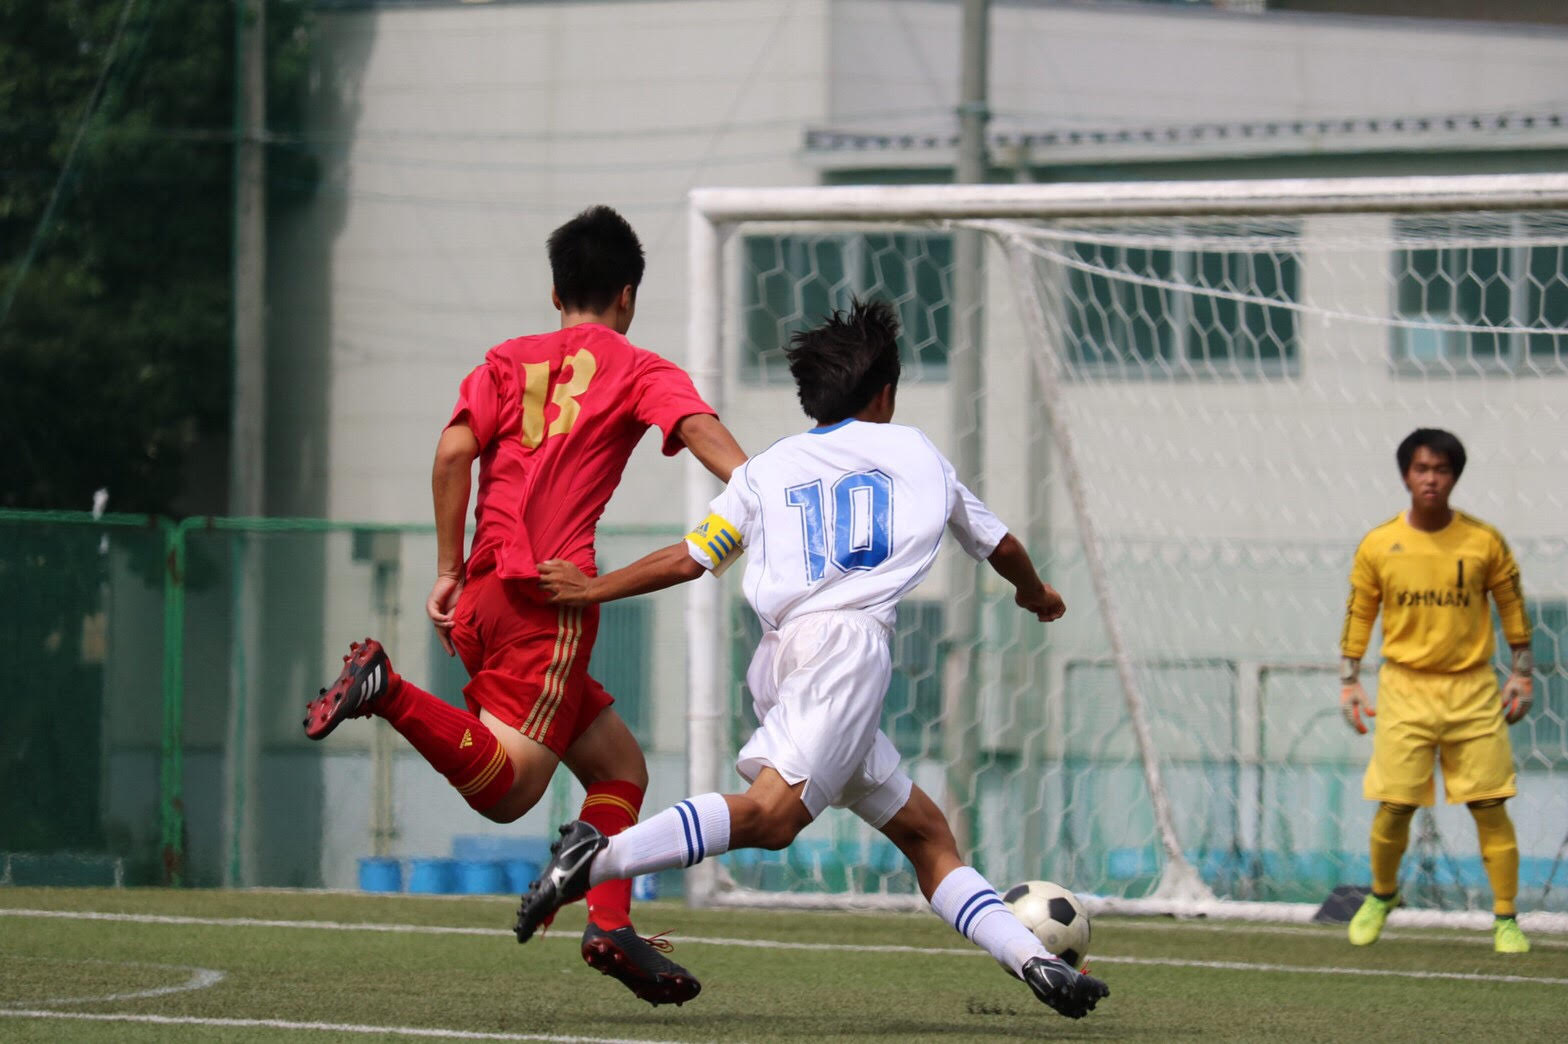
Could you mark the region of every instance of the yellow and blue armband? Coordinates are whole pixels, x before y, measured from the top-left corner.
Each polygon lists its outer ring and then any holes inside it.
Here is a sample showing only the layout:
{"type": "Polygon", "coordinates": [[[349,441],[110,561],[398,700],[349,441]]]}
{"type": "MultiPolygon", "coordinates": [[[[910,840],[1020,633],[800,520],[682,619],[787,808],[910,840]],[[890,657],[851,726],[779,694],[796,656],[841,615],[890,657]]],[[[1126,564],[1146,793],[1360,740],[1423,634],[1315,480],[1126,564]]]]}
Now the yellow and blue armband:
{"type": "Polygon", "coordinates": [[[739,531],[725,519],[716,514],[711,514],[684,538],[703,553],[709,559],[711,572],[715,575],[721,575],[730,564],[741,555],[744,549],[739,531]]]}

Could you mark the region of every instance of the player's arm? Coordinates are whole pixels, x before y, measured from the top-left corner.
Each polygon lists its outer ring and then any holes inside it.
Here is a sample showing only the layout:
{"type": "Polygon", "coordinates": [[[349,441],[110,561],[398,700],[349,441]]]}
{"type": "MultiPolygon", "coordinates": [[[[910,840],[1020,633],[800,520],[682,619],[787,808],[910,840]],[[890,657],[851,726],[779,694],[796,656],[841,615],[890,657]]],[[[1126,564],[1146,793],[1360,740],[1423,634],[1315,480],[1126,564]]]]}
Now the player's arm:
{"type": "Polygon", "coordinates": [[[432,472],[432,491],[437,541],[437,578],[427,601],[427,612],[448,655],[456,655],[449,635],[453,624],[452,613],[462,586],[464,571],[464,538],[471,487],[472,464],[479,454],[479,442],[467,424],[457,423],[445,428],[439,440],[432,472]]]}
{"type": "Polygon", "coordinates": [[[1377,572],[1370,552],[1364,542],[1356,551],[1352,566],[1350,588],[1340,644],[1341,659],[1339,671],[1341,712],[1347,723],[1360,734],[1366,734],[1368,730],[1361,716],[1376,717],[1376,711],[1360,681],[1360,669],[1380,607],[1381,590],[1377,572]]]}
{"type": "Polygon", "coordinates": [[[746,461],[746,455],[727,428],[713,414],[697,413],[682,418],[675,427],[675,433],[704,466],[723,482],[728,483],[735,468],[746,461]]]}
{"type": "Polygon", "coordinates": [[[695,579],[710,570],[717,576],[744,552],[739,530],[715,512],[679,542],[656,551],[629,565],[598,577],[589,578],[572,563],[559,559],[538,563],[541,586],[551,594],[552,603],[571,605],[594,604],[653,592],[695,579]]]}
{"type": "Polygon", "coordinates": [[[1024,545],[1010,533],[998,517],[957,478],[950,463],[937,452],[952,495],[947,527],[966,553],[975,560],[984,560],[1015,589],[1015,603],[1044,622],[1054,621],[1065,613],[1065,604],[1060,595],[1041,579],[1024,545]]]}
{"type": "Polygon", "coordinates": [[[561,558],[538,563],[541,587],[552,596],[551,603],[566,605],[588,605],[621,599],[662,590],[697,578],[705,572],[704,568],[691,558],[683,541],[658,550],[629,565],[597,577],[588,577],[574,564],[561,558]]]}
{"type": "Polygon", "coordinates": [[[1495,565],[1488,586],[1500,618],[1505,638],[1511,649],[1511,672],[1501,691],[1506,723],[1512,724],[1522,719],[1532,707],[1534,662],[1531,643],[1532,629],[1526,610],[1519,568],[1506,543],[1500,539],[1494,558],[1495,565]]]}
{"type": "Polygon", "coordinates": [[[1065,603],[1058,593],[1041,579],[1026,548],[1010,533],[1006,533],[986,559],[992,568],[1015,588],[1015,602],[1022,608],[1035,614],[1041,622],[1051,622],[1065,614],[1065,603]]]}

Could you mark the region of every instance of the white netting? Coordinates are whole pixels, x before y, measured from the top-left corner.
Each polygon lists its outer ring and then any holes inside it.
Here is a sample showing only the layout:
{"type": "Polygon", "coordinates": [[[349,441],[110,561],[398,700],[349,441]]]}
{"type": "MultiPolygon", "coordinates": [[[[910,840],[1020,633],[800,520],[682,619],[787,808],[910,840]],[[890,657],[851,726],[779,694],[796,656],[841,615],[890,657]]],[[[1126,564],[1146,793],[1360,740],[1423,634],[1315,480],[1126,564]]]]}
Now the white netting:
{"type": "MultiPolygon", "coordinates": [[[[723,283],[728,357],[743,362],[726,391],[741,416],[778,417],[770,403],[793,392],[767,365],[783,334],[858,293],[894,298],[912,331],[899,419],[952,439],[943,381],[953,319],[951,238],[959,228],[986,234],[985,381],[977,396],[986,436],[981,484],[1070,604],[1068,617],[1045,630],[1022,618],[995,580],[987,580],[972,732],[960,738],[942,714],[944,587],[940,572],[904,607],[886,723],[922,786],[943,798],[955,758],[965,768],[974,861],[997,883],[1044,877],[1111,898],[1178,897],[1183,861],[1221,898],[1319,902],[1336,883],[1365,883],[1370,812],[1359,783],[1369,746],[1339,720],[1334,669],[1351,555],[1361,535],[1408,503],[1393,458],[1398,440],[1418,425],[1451,429],[1471,455],[1454,503],[1502,529],[1520,562],[1536,632],[1537,705],[1512,732],[1521,794],[1510,803],[1521,845],[1521,907],[1568,910],[1568,866],[1557,866],[1568,830],[1568,512],[1568,212],[1422,212],[1403,203],[1400,211],[1046,220],[1004,216],[859,225],[806,221],[734,226],[723,283]],[[1170,829],[1162,832],[1153,786],[1168,804],[1170,829]],[[1142,706],[1143,745],[1129,706],[1142,706]]],[[[730,883],[791,901],[912,897],[913,883],[899,855],[852,817],[832,813],[786,852],[729,856],[730,883]]],[[[1460,805],[1419,819],[1404,869],[1408,899],[1429,908],[1478,909],[1490,901],[1469,815],[1460,805]]],[[[735,599],[732,682],[743,668],[755,626],[735,599]]],[[[749,704],[734,681],[728,759],[749,726],[749,704]]]]}

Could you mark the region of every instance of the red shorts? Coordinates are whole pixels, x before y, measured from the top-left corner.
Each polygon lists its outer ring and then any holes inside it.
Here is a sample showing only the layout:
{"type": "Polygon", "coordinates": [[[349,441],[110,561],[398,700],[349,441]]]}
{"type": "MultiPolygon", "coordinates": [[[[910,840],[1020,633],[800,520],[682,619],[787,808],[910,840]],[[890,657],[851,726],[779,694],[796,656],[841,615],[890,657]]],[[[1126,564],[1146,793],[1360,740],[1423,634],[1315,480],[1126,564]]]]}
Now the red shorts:
{"type": "Polygon", "coordinates": [[[588,675],[587,667],[599,625],[599,606],[567,607],[550,605],[536,582],[505,580],[492,571],[467,581],[455,608],[451,639],[471,678],[463,693],[469,710],[477,715],[481,708],[561,757],[613,700],[604,688],[588,675]]]}

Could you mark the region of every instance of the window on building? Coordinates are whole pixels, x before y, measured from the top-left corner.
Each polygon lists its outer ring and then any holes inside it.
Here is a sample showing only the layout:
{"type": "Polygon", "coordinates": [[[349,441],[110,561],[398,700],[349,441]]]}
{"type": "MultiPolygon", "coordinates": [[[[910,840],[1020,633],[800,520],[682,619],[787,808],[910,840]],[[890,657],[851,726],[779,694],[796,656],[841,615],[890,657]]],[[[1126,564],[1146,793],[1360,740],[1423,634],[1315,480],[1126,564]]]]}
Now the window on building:
{"type": "Polygon", "coordinates": [[[1568,338],[1558,332],[1568,327],[1568,259],[1561,244],[1560,217],[1506,216],[1403,219],[1396,224],[1396,234],[1410,246],[1394,251],[1395,315],[1402,323],[1394,327],[1392,351],[1398,373],[1561,373],[1568,369],[1568,338]],[[1532,242],[1550,232],[1556,243],[1532,242]]]}
{"type": "Polygon", "coordinates": [[[951,235],[932,233],[837,233],[814,235],[749,235],[742,240],[742,379],[759,383],[790,383],[784,350],[792,333],[815,325],[831,311],[848,307],[853,297],[883,297],[897,309],[902,329],[899,343],[905,381],[944,380],[951,333],[951,275],[953,248],[951,235]]]}
{"type": "Polygon", "coordinates": [[[1139,379],[1226,378],[1261,379],[1295,373],[1298,347],[1296,312],[1289,306],[1298,300],[1301,262],[1293,247],[1258,245],[1259,236],[1226,250],[1225,236],[1193,229],[1184,248],[1134,245],[1113,237],[1070,243],[1064,302],[1068,362],[1078,374],[1139,379]]]}

